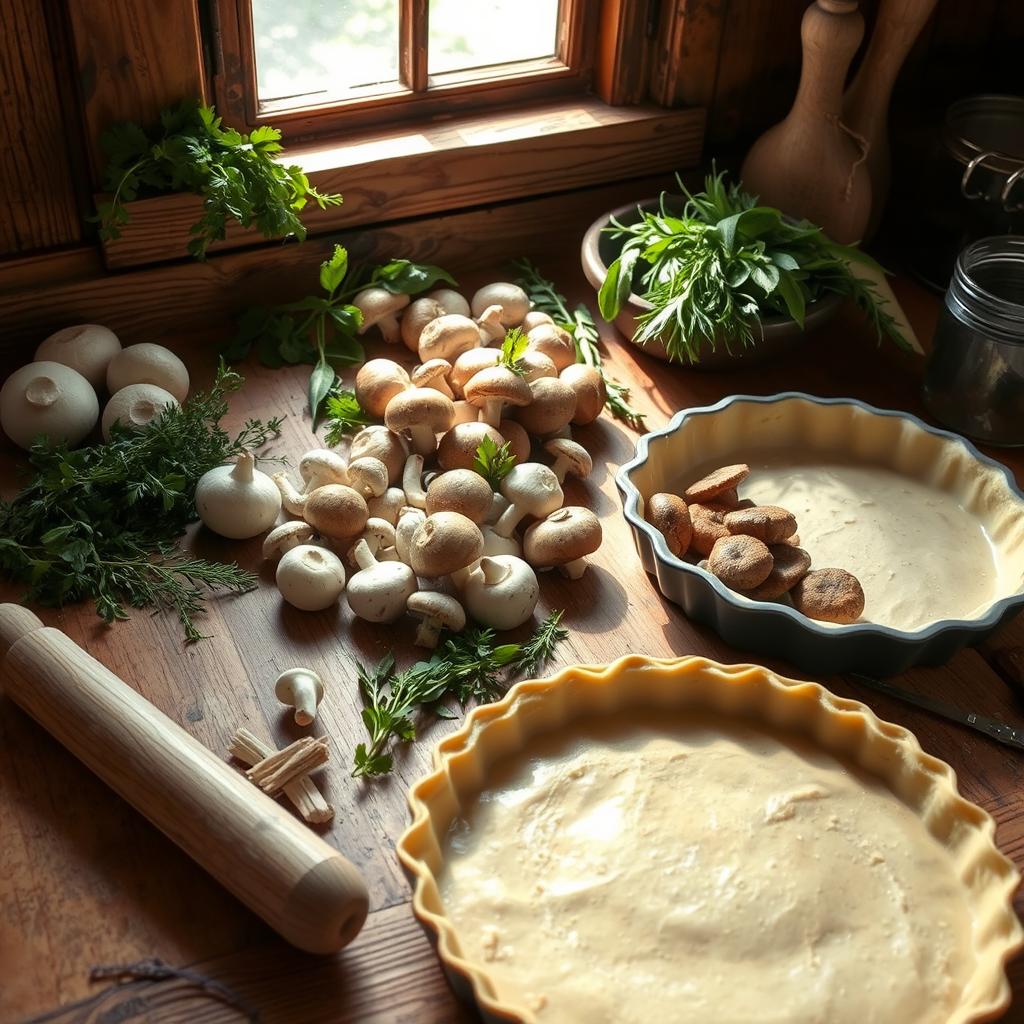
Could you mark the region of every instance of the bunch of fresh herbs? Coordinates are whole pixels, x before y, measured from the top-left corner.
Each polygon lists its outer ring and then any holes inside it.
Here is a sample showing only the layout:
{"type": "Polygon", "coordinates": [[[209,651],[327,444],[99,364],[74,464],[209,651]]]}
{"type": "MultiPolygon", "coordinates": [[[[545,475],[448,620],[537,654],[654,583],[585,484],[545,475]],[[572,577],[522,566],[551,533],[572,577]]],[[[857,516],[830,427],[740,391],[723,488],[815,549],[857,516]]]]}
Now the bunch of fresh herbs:
{"type": "Polygon", "coordinates": [[[506,442],[499,446],[490,436],[485,435],[477,449],[474,459],[473,469],[487,480],[493,490],[498,491],[502,480],[507,476],[517,462],[516,456],[511,452],[511,442],[506,442]]]}
{"type": "Polygon", "coordinates": [[[551,612],[526,643],[496,644],[494,630],[474,628],[449,636],[430,660],[420,662],[396,674],[393,654],[388,653],[372,670],[357,665],[359,684],[364,699],[363,720],[369,736],[369,743],[357,745],[352,776],[377,776],[390,773],[394,761],[388,750],[393,741],[415,741],[416,731],[412,716],[421,709],[437,709],[444,700],[455,698],[463,707],[470,701],[488,701],[498,697],[518,678],[532,674],[551,657],[554,649],[569,634],[560,624],[563,612],[551,612]]]}
{"type": "Polygon", "coordinates": [[[599,345],[600,337],[592,315],[586,305],[579,303],[571,313],[568,308],[566,298],[558,292],[554,284],[543,276],[537,267],[526,258],[513,262],[520,274],[518,283],[527,293],[535,310],[546,313],[573,338],[577,362],[594,367],[604,380],[607,393],[606,406],[613,415],[639,431],[645,430],[644,416],[628,404],[629,389],[605,374],[599,345]]]}
{"type": "Polygon", "coordinates": [[[203,197],[203,215],[190,229],[189,253],[201,260],[212,242],[224,239],[228,220],[234,220],[244,227],[254,226],[267,238],[294,236],[302,241],[307,233],[299,215],[310,200],[322,208],[342,203],[342,196],[318,193],[299,166],[283,164],[277,158],[282,150],[280,130],[264,125],[247,135],[223,126],[213,107],[187,100],[161,112],[159,129],[149,133],[133,122],[118,123],[103,134],[102,144],[109,161],[105,172],[105,186],[112,194],[112,199],[97,206],[102,238],[117,239],[131,217],[125,205],[143,193],[191,192],[203,197]]]}
{"type": "Polygon", "coordinates": [[[868,317],[880,339],[884,333],[902,347],[909,347],[872,284],[856,275],[849,264],[858,262],[877,269],[877,264],[858,248],[834,243],[816,225],[788,220],[778,209],[757,205],[757,199],[735,184],[725,185],[724,173],[707,175],[703,192],[692,194],[679,182],[686,199],[681,212],[672,213],[672,201],[663,194],[657,212],[643,211],[637,223],[625,224],[614,219],[607,230],[612,237],[625,239],[620,255],[611,265],[598,297],[601,315],[612,321],[634,290],[653,307],[639,318],[634,341],[642,345],[658,338],[673,361],[698,363],[703,344],[753,346],[760,336],[762,317],[787,315],[803,327],[807,305],[830,294],[851,297],[868,317]]]}
{"type": "Polygon", "coordinates": [[[131,433],[115,425],[110,442],[74,450],[41,442],[33,446],[28,457],[33,479],[11,502],[0,502],[0,573],[28,586],[27,599],[46,606],[59,606],[85,598],[94,599],[97,612],[107,623],[126,618],[125,606],[173,611],[178,615],[188,642],[202,638],[194,620],[202,611],[206,591],[242,592],[254,588],[256,577],[234,565],[191,558],[175,549],[175,543],[196,515],[194,496],[196,483],[205,472],[237,454],[262,445],[279,430],[280,420],[249,420],[234,439],[219,424],[228,409],[226,395],[242,386],[243,378],[222,366],[211,389],[167,410],[142,433],[131,433]]]}

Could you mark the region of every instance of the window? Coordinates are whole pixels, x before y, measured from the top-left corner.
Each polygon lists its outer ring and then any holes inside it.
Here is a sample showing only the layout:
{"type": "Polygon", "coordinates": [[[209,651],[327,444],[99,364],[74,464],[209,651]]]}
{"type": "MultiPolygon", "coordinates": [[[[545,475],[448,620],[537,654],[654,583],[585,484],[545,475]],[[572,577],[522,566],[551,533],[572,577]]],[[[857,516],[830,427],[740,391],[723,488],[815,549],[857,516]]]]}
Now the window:
{"type": "Polygon", "coordinates": [[[218,104],[230,119],[254,126],[267,120],[307,134],[360,122],[360,117],[377,125],[383,120],[456,111],[587,87],[598,4],[584,0],[342,0],[217,0],[218,104]]]}

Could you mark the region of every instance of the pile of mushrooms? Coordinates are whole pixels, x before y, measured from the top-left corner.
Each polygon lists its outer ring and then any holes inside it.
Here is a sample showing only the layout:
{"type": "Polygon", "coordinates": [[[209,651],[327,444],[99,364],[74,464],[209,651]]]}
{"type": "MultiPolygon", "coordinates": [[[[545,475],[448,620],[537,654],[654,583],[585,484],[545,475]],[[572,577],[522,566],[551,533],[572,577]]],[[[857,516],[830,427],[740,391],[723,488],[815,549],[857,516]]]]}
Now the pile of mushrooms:
{"type": "Polygon", "coordinates": [[[347,459],[326,448],[307,452],[298,464],[301,485],[285,472],[274,476],[285,511],[296,518],[274,528],[263,541],[264,557],[278,560],[277,579],[283,598],[298,608],[326,608],[344,593],[353,614],[370,622],[389,623],[407,614],[420,620],[415,642],[434,647],[442,630],[460,631],[469,618],[499,630],[513,629],[530,619],[540,596],[536,572],[557,567],[569,578],[579,578],[603,539],[599,520],[588,508],[564,505],[563,485],[567,476],[586,478],[593,467],[586,449],[571,439],[571,425],[591,423],[604,407],[604,379],[590,367],[576,364],[573,339],[546,314],[532,311],[525,291],[501,281],[479,289],[470,302],[447,288],[410,302],[384,302],[369,289],[354,300],[366,304],[364,326],[372,318],[387,342],[402,342],[421,359],[411,372],[394,359],[371,359],[359,369],[354,387],[361,408],[384,423],[363,428],[353,439],[347,459]],[[478,448],[487,437],[499,448],[507,442],[517,461],[496,492],[474,466],[478,448]],[[501,364],[500,344],[513,326],[526,333],[527,348],[515,370],[501,364]]]}

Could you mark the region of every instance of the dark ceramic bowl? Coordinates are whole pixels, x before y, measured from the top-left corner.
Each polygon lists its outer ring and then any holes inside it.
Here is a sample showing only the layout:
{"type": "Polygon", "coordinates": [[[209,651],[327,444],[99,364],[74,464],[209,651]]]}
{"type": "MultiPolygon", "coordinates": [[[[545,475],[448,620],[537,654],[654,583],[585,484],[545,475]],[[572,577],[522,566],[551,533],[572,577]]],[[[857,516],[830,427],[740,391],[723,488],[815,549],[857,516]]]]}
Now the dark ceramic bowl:
{"type": "MultiPolygon", "coordinates": [[[[830,295],[807,306],[803,328],[791,318],[783,316],[767,317],[760,322],[763,334],[752,348],[733,343],[731,352],[720,339],[713,348],[706,340],[701,346],[699,363],[693,364],[679,364],[691,369],[719,370],[754,364],[794,349],[803,343],[808,334],[824,325],[837,313],[842,301],[842,296],[830,295]]],[[[639,203],[627,204],[600,216],[587,230],[581,246],[582,269],[590,284],[598,291],[604,282],[608,266],[619,256],[624,240],[614,238],[605,232],[612,218],[624,224],[636,223],[640,218],[640,211],[658,210],[660,199],[648,199],[639,203]]],[[[652,310],[651,304],[633,292],[615,320],[615,326],[631,341],[636,333],[637,318],[652,310]]],[[[666,361],[670,361],[664,347],[656,340],[640,346],[645,353],[666,361]]]]}
{"type": "Polygon", "coordinates": [[[1024,606],[1024,497],[1006,468],[986,457],[960,436],[931,427],[909,414],[878,409],[852,399],[826,399],[793,392],[764,397],[734,395],[712,406],[679,411],[666,428],[640,437],[634,459],[622,466],[615,478],[642,562],[664,596],[679,605],[690,619],[710,625],[726,642],[742,651],[782,657],[810,673],[860,672],[876,676],[894,675],[918,664],[942,664],[965,646],[978,642],[1024,606]],[[961,619],[937,619],[911,632],[867,621],[838,626],[810,620],[787,603],[752,600],[727,588],[716,577],[668,551],[663,535],[645,520],[645,502],[656,492],[676,492],[714,466],[753,461],[749,454],[775,451],[809,452],[826,460],[882,467],[954,495],[963,509],[981,521],[993,546],[999,571],[992,600],[961,619]]]}

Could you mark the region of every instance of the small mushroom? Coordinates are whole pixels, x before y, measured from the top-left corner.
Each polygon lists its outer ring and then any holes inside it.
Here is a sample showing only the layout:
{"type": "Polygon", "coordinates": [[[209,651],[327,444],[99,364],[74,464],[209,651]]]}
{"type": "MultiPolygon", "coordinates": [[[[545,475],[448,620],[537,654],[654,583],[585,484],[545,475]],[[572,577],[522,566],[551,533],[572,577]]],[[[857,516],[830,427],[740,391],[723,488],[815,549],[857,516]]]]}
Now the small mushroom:
{"type": "Polygon", "coordinates": [[[354,389],[356,398],[360,407],[372,417],[383,418],[386,407],[393,397],[412,386],[409,374],[404,367],[390,359],[379,358],[366,361],[356,374],[354,389]]]}
{"type": "Polygon", "coordinates": [[[495,532],[506,537],[511,536],[522,519],[528,514],[541,519],[562,506],[563,494],[556,476],[548,467],[538,463],[527,463],[515,465],[501,482],[501,493],[512,503],[494,525],[495,532]]]}
{"type": "Polygon", "coordinates": [[[0,391],[0,424],[10,440],[23,449],[28,449],[37,437],[44,436],[54,443],[67,443],[70,447],[79,444],[94,427],[99,416],[97,395],[86,378],[70,367],[54,361],[39,361],[23,366],[8,377],[0,391]]]}
{"type": "Polygon", "coordinates": [[[348,465],[349,486],[356,490],[366,499],[378,497],[384,494],[388,486],[388,469],[380,459],[370,456],[362,456],[351,461],[348,465]]]}
{"type": "Polygon", "coordinates": [[[306,521],[324,536],[337,541],[346,541],[358,536],[364,528],[368,517],[368,510],[364,498],[354,489],[344,485],[330,484],[316,489],[306,496],[302,513],[306,521]]]}
{"type": "Polygon", "coordinates": [[[460,399],[453,402],[455,414],[452,426],[462,423],[478,422],[480,418],[480,409],[463,399],[460,399]]]}
{"type": "Polygon", "coordinates": [[[402,436],[390,430],[384,425],[375,424],[363,428],[353,437],[348,456],[353,460],[366,456],[378,458],[384,463],[388,470],[389,484],[394,485],[400,480],[408,452],[407,444],[402,436]]]}
{"type": "Polygon", "coordinates": [[[505,442],[509,444],[509,449],[515,458],[516,462],[525,462],[530,459],[532,443],[529,435],[523,427],[515,421],[508,419],[502,419],[498,425],[498,430],[505,442]]]}
{"type": "Polygon", "coordinates": [[[607,397],[607,391],[604,379],[599,371],[593,367],[578,362],[563,369],[559,375],[560,380],[571,387],[576,396],[576,408],[571,422],[578,425],[586,425],[597,419],[604,407],[607,397]]]}
{"type": "Polygon", "coordinates": [[[510,537],[504,537],[494,531],[493,525],[481,525],[481,530],[484,541],[483,556],[505,555],[522,556],[522,548],[518,540],[514,535],[510,537]]]}
{"type": "Polygon", "coordinates": [[[602,540],[602,530],[599,520],[590,510],[581,507],[567,506],[553,512],[545,519],[531,525],[525,532],[523,548],[526,561],[537,568],[559,566],[564,574],[572,579],[580,579],[586,568],[585,557],[598,549],[602,540]]]}
{"type": "Polygon", "coordinates": [[[575,393],[569,385],[556,378],[543,377],[536,380],[530,385],[532,400],[529,405],[516,409],[513,416],[529,433],[538,436],[553,433],[568,425],[575,413],[576,403],[575,393]]]}
{"type": "Polygon", "coordinates": [[[179,403],[184,401],[188,394],[190,381],[187,368],[180,358],[164,346],[148,343],[140,343],[123,349],[112,358],[107,365],[106,380],[108,390],[112,395],[129,385],[140,384],[152,384],[170,393],[179,403]]]}
{"type": "Polygon", "coordinates": [[[527,383],[531,383],[542,377],[559,377],[558,370],[553,360],[543,352],[538,349],[528,348],[519,358],[517,366],[527,383]]]}
{"type": "Polygon", "coordinates": [[[407,602],[407,612],[421,620],[414,639],[416,645],[432,649],[437,647],[441,630],[447,629],[453,632],[460,632],[465,628],[466,616],[461,604],[452,597],[442,593],[427,591],[418,591],[410,596],[407,602]]]}
{"type": "Polygon", "coordinates": [[[356,616],[370,622],[386,623],[395,621],[404,613],[408,599],[416,590],[417,582],[411,567],[399,561],[377,561],[366,542],[360,539],[355,546],[353,553],[356,562],[360,568],[349,581],[346,593],[349,606],[356,616]]]}
{"type": "Polygon", "coordinates": [[[472,316],[480,317],[489,306],[498,305],[502,307],[501,320],[502,324],[507,327],[519,325],[530,310],[530,301],[525,291],[517,285],[507,282],[494,282],[479,289],[471,299],[472,316]]]}
{"type": "Polygon", "coordinates": [[[527,333],[534,328],[543,324],[555,324],[553,319],[549,314],[536,310],[530,310],[523,319],[521,326],[522,330],[527,333]]]}
{"type": "Polygon", "coordinates": [[[426,519],[425,512],[415,507],[407,506],[401,510],[396,527],[396,535],[395,548],[399,559],[407,565],[411,565],[411,555],[412,541],[419,527],[426,519]]]}
{"type": "Polygon", "coordinates": [[[424,509],[426,505],[426,494],[423,484],[423,469],[424,461],[422,455],[414,454],[407,459],[403,475],[403,488],[406,504],[418,509],[424,509]]]}
{"type": "Polygon", "coordinates": [[[460,397],[464,397],[464,386],[474,375],[482,370],[497,364],[501,358],[501,350],[491,348],[475,348],[462,353],[455,361],[449,379],[454,395],[460,397]]]}
{"type": "Polygon", "coordinates": [[[97,391],[105,385],[107,368],[110,362],[121,350],[121,344],[115,333],[103,326],[94,324],[84,324],[63,328],[48,336],[38,347],[35,353],[34,361],[51,361],[70,367],[86,378],[97,391]]]}
{"type": "Polygon", "coordinates": [[[413,352],[418,352],[419,339],[423,329],[427,324],[451,311],[444,309],[442,305],[434,299],[427,296],[422,296],[412,301],[410,305],[404,311],[401,321],[401,338],[406,347],[413,352]]]}
{"type": "Polygon", "coordinates": [[[274,528],[265,538],[262,547],[262,554],[265,559],[274,559],[279,558],[288,551],[300,545],[312,543],[316,535],[312,527],[303,520],[289,520],[274,528]]]}
{"type": "Polygon", "coordinates": [[[417,576],[432,578],[449,575],[475,562],[482,554],[483,540],[479,527],[467,517],[453,511],[443,511],[427,517],[414,534],[410,549],[411,566],[417,576]]]}
{"type": "Polygon", "coordinates": [[[574,342],[568,332],[554,324],[541,324],[530,331],[527,335],[529,348],[539,351],[551,358],[559,372],[576,362],[576,352],[574,342]]]}
{"type": "Polygon", "coordinates": [[[323,700],[325,689],[321,678],[317,673],[305,668],[297,667],[286,670],[279,675],[275,683],[275,696],[281,704],[294,708],[294,722],[301,726],[308,726],[315,720],[318,707],[323,700]]]}
{"type": "Polygon", "coordinates": [[[529,385],[509,367],[502,365],[496,365],[481,370],[465,384],[464,391],[466,400],[481,408],[483,421],[495,427],[500,423],[502,411],[505,405],[516,406],[527,406],[532,400],[532,393],[529,385]]]}
{"type": "Polygon", "coordinates": [[[414,387],[432,388],[449,398],[454,398],[454,394],[448,382],[448,377],[453,366],[445,359],[431,359],[415,368],[411,375],[411,380],[414,387]]]}
{"type": "Polygon", "coordinates": [[[284,600],[296,608],[306,611],[318,611],[329,607],[337,601],[345,586],[346,575],[342,562],[334,553],[322,547],[313,545],[299,545],[283,554],[278,564],[276,572],[276,584],[284,600]]]}
{"type": "Polygon", "coordinates": [[[476,320],[480,335],[480,343],[484,348],[499,345],[503,342],[507,332],[502,322],[502,307],[498,305],[491,305],[486,308],[476,320]]]}
{"type": "Polygon", "coordinates": [[[302,517],[309,494],[298,491],[293,482],[286,471],[281,471],[273,475],[272,480],[279,490],[283,506],[288,513],[302,517]]]}
{"type": "Polygon", "coordinates": [[[462,468],[473,469],[478,449],[486,436],[499,448],[505,442],[498,430],[483,422],[473,422],[455,425],[441,437],[437,450],[437,462],[443,470],[462,468]]]}
{"type": "Polygon", "coordinates": [[[413,450],[420,455],[432,455],[436,448],[436,435],[449,430],[454,418],[454,407],[451,400],[433,389],[411,388],[394,397],[388,405],[385,414],[385,422],[388,428],[397,433],[410,432],[413,450]]]}
{"type": "Polygon", "coordinates": [[[438,288],[428,293],[426,297],[433,300],[439,304],[445,314],[457,314],[469,317],[471,312],[470,304],[460,292],[450,288],[438,288]]]}
{"type": "Polygon", "coordinates": [[[462,594],[466,610],[479,623],[501,631],[514,629],[526,622],[533,614],[539,598],[539,586],[533,569],[522,559],[509,555],[485,556],[468,575],[464,583],[462,594]]]}
{"type": "Polygon", "coordinates": [[[373,326],[377,327],[386,343],[391,344],[398,342],[400,335],[398,315],[410,302],[409,295],[392,293],[383,288],[372,286],[358,292],[351,303],[361,311],[362,321],[357,333],[363,335],[373,326]]]}
{"type": "Polygon", "coordinates": [[[395,526],[402,507],[406,505],[406,496],[403,489],[396,487],[388,487],[382,495],[367,499],[368,512],[371,518],[381,518],[395,526]]]}
{"type": "Polygon", "coordinates": [[[462,353],[480,345],[480,331],[475,322],[468,317],[457,314],[447,314],[431,321],[423,328],[419,340],[418,352],[421,363],[430,359],[439,358],[452,362],[462,353]]]}
{"type": "Polygon", "coordinates": [[[511,504],[507,498],[499,492],[495,492],[492,496],[491,508],[485,519],[486,524],[492,525],[497,522],[501,515],[509,508],[511,504]]]}
{"type": "Polygon", "coordinates": [[[490,510],[493,491],[485,479],[473,470],[465,469],[456,469],[439,474],[430,483],[427,489],[425,506],[428,517],[440,511],[453,511],[461,514],[478,524],[482,522],[490,510]]]}
{"type": "Polygon", "coordinates": [[[357,564],[355,558],[355,551],[360,541],[365,542],[371,553],[376,557],[380,557],[381,552],[390,548],[394,548],[396,540],[396,532],[394,526],[385,520],[369,517],[359,539],[349,552],[349,560],[351,564],[357,564]]]}
{"type": "Polygon", "coordinates": [[[561,485],[564,481],[567,473],[582,479],[590,475],[593,467],[591,456],[583,446],[571,440],[559,438],[555,438],[544,443],[544,450],[556,460],[550,467],[561,485]]]}
{"type": "Polygon", "coordinates": [[[320,448],[308,451],[301,458],[299,464],[299,472],[304,484],[302,493],[308,493],[317,488],[332,483],[349,484],[347,463],[337,453],[327,449],[320,448]]]}
{"type": "Polygon", "coordinates": [[[143,431],[167,409],[178,406],[178,402],[171,393],[158,386],[151,384],[141,383],[126,386],[114,394],[108,401],[101,418],[101,432],[105,441],[110,439],[113,425],[117,423],[130,431],[143,431]]]}
{"type": "Polygon", "coordinates": [[[195,495],[196,510],[203,523],[217,534],[230,539],[248,539],[264,532],[272,527],[281,509],[282,499],[276,484],[267,474],[255,469],[255,459],[251,452],[243,451],[233,465],[217,466],[205,473],[196,484],[195,495]]]}

